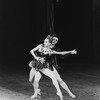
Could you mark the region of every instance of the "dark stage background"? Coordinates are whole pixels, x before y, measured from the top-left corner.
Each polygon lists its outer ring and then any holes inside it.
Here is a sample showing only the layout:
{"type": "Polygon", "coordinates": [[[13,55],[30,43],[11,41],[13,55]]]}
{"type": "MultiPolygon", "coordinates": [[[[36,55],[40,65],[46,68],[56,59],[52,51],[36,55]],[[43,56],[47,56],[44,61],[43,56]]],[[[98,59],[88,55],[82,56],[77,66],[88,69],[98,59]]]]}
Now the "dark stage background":
{"type": "MultiPolygon", "coordinates": [[[[1,68],[6,68],[12,70],[15,68],[27,70],[29,67],[28,68],[28,63],[33,59],[31,53],[30,55],[30,50],[35,47],[39,44],[42,43],[44,38],[49,34],[47,28],[48,24],[47,22],[48,20],[46,14],[46,2],[49,0],[31,0],[33,1],[27,0],[1,0],[0,3],[0,60],[1,68]]],[[[78,53],[77,55],[71,55],[67,57],[58,57],[59,64],[79,64],[79,63],[83,64],[100,65],[100,27],[100,2],[97,0],[67,0],[59,0],[59,2],[54,1],[54,23],[55,33],[59,35],[60,36],[60,40],[58,46],[61,50],[69,50],[76,49],[78,53]]],[[[81,69],[79,70],[86,69],[90,69],[88,70],[95,69],[100,70],[100,68],[98,67],[89,67],[85,66],[80,68],[80,66],[75,67],[73,66],[73,70],[74,69],[81,69]]],[[[67,67],[67,69],[71,70],[72,68],[72,67],[67,67]]]]}

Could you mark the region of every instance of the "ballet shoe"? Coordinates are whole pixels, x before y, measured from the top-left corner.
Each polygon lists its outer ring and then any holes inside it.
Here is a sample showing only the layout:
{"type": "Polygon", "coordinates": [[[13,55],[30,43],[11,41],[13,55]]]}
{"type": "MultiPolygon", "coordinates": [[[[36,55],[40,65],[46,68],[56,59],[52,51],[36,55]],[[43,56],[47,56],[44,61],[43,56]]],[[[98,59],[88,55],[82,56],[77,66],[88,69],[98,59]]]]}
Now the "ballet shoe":
{"type": "Polygon", "coordinates": [[[76,98],[76,97],[74,94],[70,94],[70,95],[72,98],[76,98]]]}
{"type": "Polygon", "coordinates": [[[63,98],[62,93],[58,92],[57,91],[57,95],[61,98],[59,99],[63,100],[63,98]]]}
{"type": "Polygon", "coordinates": [[[37,97],[37,93],[33,94],[30,98],[32,98],[33,99],[37,97]]]}
{"type": "Polygon", "coordinates": [[[38,89],[37,90],[31,97],[33,99],[37,97],[39,95],[41,95],[40,91],[42,90],[38,89]]]}

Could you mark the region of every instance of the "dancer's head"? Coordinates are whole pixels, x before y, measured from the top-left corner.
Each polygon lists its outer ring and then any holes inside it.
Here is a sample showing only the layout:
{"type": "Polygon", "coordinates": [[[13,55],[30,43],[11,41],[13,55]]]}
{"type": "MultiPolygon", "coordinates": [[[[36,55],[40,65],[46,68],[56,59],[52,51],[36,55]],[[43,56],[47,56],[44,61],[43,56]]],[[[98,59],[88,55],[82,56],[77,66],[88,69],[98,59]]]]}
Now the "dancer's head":
{"type": "Polygon", "coordinates": [[[49,34],[44,40],[44,46],[50,46],[52,42],[52,38],[49,34]]]}
{"type": "Polygon", "coordinates": [[[48,35],[45,39],[44,42],[44,46],[50,46],[50,48],[53,48],[58,42],[59,38],[60,37],[56,34],[52,35],[48,35]]]}
{"type": "Polygon", "coordinates": [[[58,35],[54,34],[53,36],[52,34],[52,45],[55,46],[58,42],[59,38],[58,35]]]}

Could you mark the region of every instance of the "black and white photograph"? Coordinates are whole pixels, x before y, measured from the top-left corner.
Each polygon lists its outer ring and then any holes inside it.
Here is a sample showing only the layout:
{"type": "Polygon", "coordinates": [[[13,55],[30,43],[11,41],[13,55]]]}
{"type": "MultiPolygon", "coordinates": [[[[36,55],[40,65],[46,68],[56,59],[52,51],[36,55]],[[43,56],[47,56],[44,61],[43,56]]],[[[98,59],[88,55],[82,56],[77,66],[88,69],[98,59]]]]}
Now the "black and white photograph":
{"type": "Polygon", "coordinates": [[[100,100],[100,1],[98,0],[1,0],[0,3],[0,100],[100,100]]]}

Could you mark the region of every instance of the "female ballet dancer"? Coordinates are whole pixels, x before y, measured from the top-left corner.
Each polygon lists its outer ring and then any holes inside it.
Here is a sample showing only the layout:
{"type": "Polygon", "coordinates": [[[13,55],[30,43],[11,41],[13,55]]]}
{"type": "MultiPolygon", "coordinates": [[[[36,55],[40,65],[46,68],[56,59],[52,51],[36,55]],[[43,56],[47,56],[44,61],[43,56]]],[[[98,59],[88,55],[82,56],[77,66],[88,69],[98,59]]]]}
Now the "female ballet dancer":
{"type": "MultiPolygon", "coordinates": [[[[54,60],[55,59],[55,56],[54,55],[52,60],[54,61],[52,62],[52,67],[53,67],[52,72],[53,72],[57,80],[63,89],[64,88],[72,98],[75,98],[76,96],[70,91],[66,83],[62,80],[58,72],[57,72],[57,70],[55,69],[59,67],[56,67],[57,66],[57,63],[54,60]],[[56,67],[56,68],[55,67],[56,67]]],[[[52,45],[49,47],[54,48],[54,47],[57,43],[58,42],[58,38],[57,35],[54,35],[52,36],[53,39],[52,39],[52,45]]],[[[39,81],[41,77],[41,74],[40,73],[37,73],[35,74],[35,80],[34,81],[37,81],[37,87],[39,87],[39,81]]],[[[77,52],[74,50],[73,51],[67,51],[67,53],[69,53],[69,54],[76,54],[77,52]]],[[[39,90],[37,94],[41,95],[41,93],[40,93],[40,89],[36,89],[39,90]]],[[[33,73],[34,73],[34,72],[33,73]]]]}
{"type": "MultiPolygon", "coordinates": [[[[34,90],[35,90],[35,92],[34,95],[32,96],[32,98],[36,97],[39,92],[38,85],[37,82],[39,82],[40,77],[41,78],[41,74],[39,73],[39,71],[41,71],[42,73],[46,74],[46,73],[44,73],[44,71],[40,68],[41,70],[38,70],[37,68],[34,69],[34,67],[31,66],[35,65],[35,67],[37,66],[36,64],[36,62],[32,61],[30,65],[32,68],[30,72],[30,80],[29,80],[31,82],[34,75],[35,75],[35,80],[34,80],[34,90]],[[32,65],[33,62],[33,65],[32,65]],[[38,72],[37,71],[38,71],[38,72]],[[36,83],[36,84],[35,84],[36,83]],[[37,88],[37,89],[36,89],[37,88]],[[37,91],[37,92],[36,92],[37,91]]],[[[61,79],[59,74],[57,72],[55,68],[53,68],[54,69],[54,72],[53,73],[54,73],[57,79],[58,79],[59,83],[62,83],[60,85],[64,88],[66,88],[68,93],[69,92],[70,96],[72,97],[75,98],[75,96],[70,91],[66,85],[66,84],[64,84],[64,82],[61,79]],[[59,77],[59,78],[58,77],[59,77]],[[67,88],[66,87],[67,87],[67,88]]],[[[49,54],[51,53],[51,56],[52,54],[61,54],[63,55],[69,52],[56,52],[56,51],[50,51],[49,54]]],[[[41,58],[40,62],[41,62],[40,65],[38,65],[38,67],[41,67],[41,63],[42,63],[43,66],[42,67],[44,66],[43,70],[46,67],[48,66],[49,67],[49,69],[52,69],[52,68],[50,68],[50,65],[49,66],[45,64],[46,66],[43,65],[44,64],[44,58],[43,59],[41,58]]],[[[62,99],[62,94],[61,91],[59,91],[57,93],[58,96],[60,96],[61,99],[62,99]],[[59,95],[60,94],[60,95],[59,95]]],[[[74,54],[75,51],[69,53],[73,53],[74,54]]],[[[34,57],[36,57],[33,52],[34,57]]],[[[48,39],[49,41],[50,42],[50,39],[48,39]]],[[[38,61],[39,59],[36,58],[38,61]]],[[[48,50],[51,49],[49,48],[48,50]]],[[[51,67],[52,67],[52,64],[51,67]]],[[[49,76],[49,77],[51,77],[49,76]]],[[[45,39],[46,40],[46,39],[45,39]]],[[[44,42],[45,43],[45,42],[44,42]]],[[[50,43],[49,43],[50,44],[50,43]]],[[[50,45],[49,45],[50,46],[50,45]]],[[[49,63],[50,64],[50,63],[49,63]]],[[[59,90],[59,89],[58,89],[59,90]]]]}
{"type": "MultiPolygon", "coordinates": [[[[57,93],[56,93],[60,98],[62,100],[63,98],[61,91],[59,87],[59,85],[55,77],[55,76],[50,69],[52,69],[52,66],[50,62],[49,63],[49,59],[50,55],[55,54],[59,54],[63,55],[67,53],[65,52],[59,52],[53,51],[49,48],[51,40],[51,38],[49,37],[45,39],[43,44],[38,45],[38,46],[31,50],[31,53],[35,59],[30,63],[32,63],[32,67],[33,69],[30,71],[34,70],[35,67],[36,72],[37,70],[38,72],[37,73],[40,71],[47,76],[51,78],[54,85],[57,91],[57,93]]],[[[31,98],[33,98],[37,97],[37,94],[38,90],[36,84],[38,83],[35,83],[37,81],[34,81],[34,94],[31,98]]],[[[35,75],[32,76],[31,74],[30,76],[29,82],[30,81],[32,80],[30,79],[35,75]]],[[[32,74],[34,73],[30,73],[32,74]]]]}

